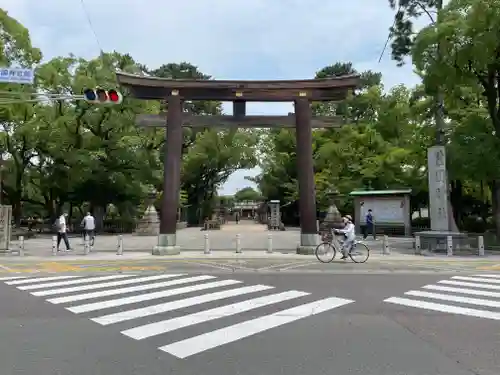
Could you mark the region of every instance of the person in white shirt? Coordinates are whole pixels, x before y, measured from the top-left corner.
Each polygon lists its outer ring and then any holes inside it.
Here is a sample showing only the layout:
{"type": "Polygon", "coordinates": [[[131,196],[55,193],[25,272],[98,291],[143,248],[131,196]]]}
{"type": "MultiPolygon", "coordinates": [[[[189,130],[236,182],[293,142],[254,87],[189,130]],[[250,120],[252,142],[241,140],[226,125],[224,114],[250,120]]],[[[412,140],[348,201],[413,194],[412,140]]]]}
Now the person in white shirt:
{"type": "Polygon", "coordinates": [[[339,233],[343,233],[346,238],[343,244],[343,255],[341,259],[346,259],[348,255],[349,252],[354,244],[355,240],[355,226],[352,221],[352,217],[350,215],[346,215],[343,219],[345,225],[344,229],[336,229],[335,232],[339,233]]]}
{"type": "Polygon", "coordinates": [[[94,233],[95,231],[95,219],[91,214],[90,212],[87,212],[81,223],[82,227],[83,225],[84,238],[88,236],[89,239],[93,239],[95,235],[94,233]]]}
{"type": "Polygon", "coordinates": [[[56,222],[57,232],[57,251],[59,251],[59,248],[61,240],[65,240],[64,241],[66,247],[66,251],[70,251],[73,249],[71,249],[67,233],[67,222],[66,222],[68,215],[69,214],[65,213],[58,218],[56,222]]]}

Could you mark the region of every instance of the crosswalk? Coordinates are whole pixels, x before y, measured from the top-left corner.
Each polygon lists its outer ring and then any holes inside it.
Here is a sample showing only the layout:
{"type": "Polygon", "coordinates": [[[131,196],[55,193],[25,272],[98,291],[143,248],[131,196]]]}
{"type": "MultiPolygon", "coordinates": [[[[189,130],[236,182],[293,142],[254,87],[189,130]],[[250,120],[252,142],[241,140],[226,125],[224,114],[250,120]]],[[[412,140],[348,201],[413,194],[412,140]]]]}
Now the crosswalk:
{"type": "Polygon", "coordinates": [[[60,305],[74,314],[82,314],[92,321],[103,326],[128,323],[127,328],[119,331],[124,335],[135,340],[144,340],[150,338],[161,338],[165,343],[157,349],[182,359],[231,343],[244,339],[277,327],[350,304],[354,300],[332,297],[316,300],[309,293],[295,290],[277,291],[275,287],[263,284],[253,285],[245,285],[242,281],[231,279],[221,279],[212,275],[165,274],[145,276],[126,274],[119,274],[94,277],[74,276],[56,276],[31,278],[23,276],[0,278],[2,282],[38,297],[42,297],[51,304],[60,305]],[[172,332],[198,325],[209,322],[218,321],[250,311],[254,312],[250,318],[231,324],[176,341],[168,337],[172,332]],[[274,312],[266,314],[257,310],[271,306],[274,312]],[[293,307],[282,308],[281,304],[293,302],[293,307]],[[218,304],[208,308],[204,305],[215,302],[218,304]],[[148,316],[147,323],[140,320],[148,316]],[[193,306],[197,310],[192,312],[193,306]]]}
{"type": "Polygon", "coordinates": [[[500,320],[500,274],[481,274],[469,276],[454,276],[449,279],[438,281],[436,284],[426,285],[420,288],[424,290],[411,290],[405,293],[405,297],[391,297],[384,300],[385,302],[402,306],[410,307],[427,310],[494,320],[500,320]]]}

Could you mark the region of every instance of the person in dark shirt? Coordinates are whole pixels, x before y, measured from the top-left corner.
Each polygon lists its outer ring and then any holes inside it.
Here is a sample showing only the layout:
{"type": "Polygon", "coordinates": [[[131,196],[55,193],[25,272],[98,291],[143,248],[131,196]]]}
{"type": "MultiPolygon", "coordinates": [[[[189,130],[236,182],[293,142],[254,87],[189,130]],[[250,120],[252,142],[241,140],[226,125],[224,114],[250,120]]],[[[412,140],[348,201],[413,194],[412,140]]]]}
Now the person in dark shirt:
{"type": "Polygon", "coordinates": [[[366,223],[364,233],[364,239],[366,239],[367,238],[369,233],[371,233],[375,241],[376,237],[376,235],[374,225],[374,219],[373,214],[371,209],[369,209],[365,219],[366,219],[366,223]]]}

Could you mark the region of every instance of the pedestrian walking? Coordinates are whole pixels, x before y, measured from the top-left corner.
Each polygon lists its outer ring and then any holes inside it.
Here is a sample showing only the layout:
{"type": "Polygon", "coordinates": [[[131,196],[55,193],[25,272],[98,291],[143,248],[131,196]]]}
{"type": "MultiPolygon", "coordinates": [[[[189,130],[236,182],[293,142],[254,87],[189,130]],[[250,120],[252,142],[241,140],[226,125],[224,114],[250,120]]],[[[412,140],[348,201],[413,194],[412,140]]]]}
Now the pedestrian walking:
{"type": "Polygon", "coordinates": [[[376,240],[376,236],[374,218],[373,214],[372,209],[369,209],[365,218],[366,223],[364,227],[364,229],[363,238],[366,239],[367,238],[369,233],[372,234],[374,240],[376,240]]]}
{"type": "Polygon", "coordinates": [[[57,236],[57,251],[60,251],[59,248],[61,240],[63,240],[65,244],[66,248],[66,251],[70,251],[73,249],[71,249],[67,233],[68,229],[67,224],[68,213],[64,213],[56,220],[57,236]]]}

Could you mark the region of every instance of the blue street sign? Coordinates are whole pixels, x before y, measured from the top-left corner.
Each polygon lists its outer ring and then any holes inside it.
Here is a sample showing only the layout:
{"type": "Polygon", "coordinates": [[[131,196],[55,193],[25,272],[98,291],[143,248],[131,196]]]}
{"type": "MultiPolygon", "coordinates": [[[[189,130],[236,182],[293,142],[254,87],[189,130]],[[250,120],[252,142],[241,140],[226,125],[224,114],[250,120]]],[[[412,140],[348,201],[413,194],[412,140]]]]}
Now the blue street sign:
{"type": "Polygon", "coordinates": [[[0,83],[7,83],[30,84],[34,84],[34,73],[33,69],[15,68],[10,68],[0,67],[0,83]]]}

